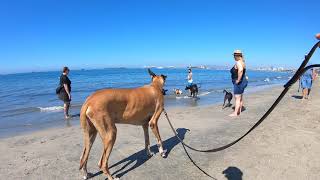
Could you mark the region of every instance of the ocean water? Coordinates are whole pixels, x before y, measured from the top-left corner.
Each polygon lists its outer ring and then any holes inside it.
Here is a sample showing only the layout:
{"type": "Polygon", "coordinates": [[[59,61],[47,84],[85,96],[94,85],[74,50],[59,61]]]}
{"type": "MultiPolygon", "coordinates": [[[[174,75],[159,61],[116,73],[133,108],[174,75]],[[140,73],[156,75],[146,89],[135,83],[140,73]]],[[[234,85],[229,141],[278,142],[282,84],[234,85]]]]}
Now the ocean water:
{"type": "MultiPolygon", "coordinates": [[[[63,120],[63,103],[56,97],[55,90],[59,82],[60,72],[38,72],[36,73],[28,73],[4,75],[0,75],[0,137],[5,137],[11,135],[15,135],[30,131],[64,125],[71,126],[78,123],[78,118],[74,118],[70,121],[63,120]]],[[[163,74],[168,76],[165,87],[168,91],[165,100],[165,106],[200,106],[222,102],[224,97],[222,91],[226,89],[231,91],[233,86],[231,82],[229,70],[215,70],[193,69],[193,76],[194,82],[200,86],[199,99],[189,98],[187,93],[184,89],[186,84],[187,69],[152,69],[157,74],[163,74]],[[173,94],[173,88],[178,88],[182,90],[184,94],[178,97],[173,94]]],[[[72,103],[71,114],[77,115],[85,98],[95,91],[104,88],[132,88],[142,86],[150,83],[151,79],[146,69],[108,68],[109,69],[91,70],[71,70],[69,77],[72,82],[72,103]]],[[[293,75],[288,72],[280,72],[252,71],[248,70],[247,74],[249,78],[248,90],[253,92],[256,89],[272,85],[283,84],[293,75]]]]}

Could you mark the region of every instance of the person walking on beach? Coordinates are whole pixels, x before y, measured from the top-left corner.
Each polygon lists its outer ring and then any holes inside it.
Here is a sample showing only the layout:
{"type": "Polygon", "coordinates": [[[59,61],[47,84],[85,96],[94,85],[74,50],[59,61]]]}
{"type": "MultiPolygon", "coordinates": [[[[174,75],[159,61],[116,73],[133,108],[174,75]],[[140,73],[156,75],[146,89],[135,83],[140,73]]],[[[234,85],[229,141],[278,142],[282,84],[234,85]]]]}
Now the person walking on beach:
{"type": "Polygon", "coordinates": [[[64,103],[64,111],[65,119],[70,119],[71,116],[69,116],[69,111],[71,99],[71,82],[69,78],[68,79],[68,75],[70,71],[68,67],[64,67],[62,73],[62,75],[60,77],[60,90],[58,93],[57,91],[59,99],[63,101],[64,103]]]}
{"type": "Polygon", "coordinates": [[[234,86],[235,105],[235,109],[233,113],[228,116],[231,116],[232,117],[240,115],[243,107],[243,95],[244,91],[247,86],[248,82],[246,76],[246,67],[245,62],[243,57],[243,53],[239,50],[235,50],[233,55],[236,63],[235,64],[230,71],[231,73],[232,82],[234,86]]]}
{"type": "Polygon", "coordinates": [[[302,91],[302,95],[303,99],[308,99],[309,97],[310,92],[312,87],[313,80],[315,79],[316,75],[316,73],[314,69],[310,69],[308,70],[302,75],[300,80],[302,89],[303,89],[302,91]]]}

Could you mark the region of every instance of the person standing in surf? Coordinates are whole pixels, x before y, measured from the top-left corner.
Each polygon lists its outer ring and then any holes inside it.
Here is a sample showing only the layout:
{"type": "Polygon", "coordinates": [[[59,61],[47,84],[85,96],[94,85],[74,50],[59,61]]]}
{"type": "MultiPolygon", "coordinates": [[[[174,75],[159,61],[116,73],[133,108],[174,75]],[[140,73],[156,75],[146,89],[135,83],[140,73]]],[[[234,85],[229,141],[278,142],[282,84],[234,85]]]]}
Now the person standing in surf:
{"type": "Polygon", "coordinates": [[[193,83],[193,79],[192,74],[193,76],[191,68],[188,69],[188,74],[187,79],[189,88],[193,83]]]}
{"type": "Polygon", "coordinates": [[[189,87],[189,92],[191,95],[191,87],[193,84],[193,77],[191,76],[193,76],[191,68],[191,66],[188,70],[187,83],[187,87],[189,87]]]}
{"type": "Polygon", "coordinates": [[[247,86],[248,82],[246,76],[246,67],[244,59],[243,54],[240,50],[235,50],[233,54],[234,55],[235,63],[235,64],[230,71],[231,73],[232,82],[234,86],[235,105],[235,109],[233,113],[228,116],[231,116],[232,117],[240,115],[243,107],[244,102],[243,101],[243,95],[244,91],[247,86]]]}
{"type": "Polygon", "coordinates": [[[68,67],[64,67],[62,71],[62,73],[60,77],[60,90],[58,91],[57,92],[59,99],[63,101],[64,103],[64,113],[65,119],[69,119],[72,117],[69,115],[69,111],[71,99],[71,82],[69,78],[68,79],[68,75],[70,71],[68,67]]]}

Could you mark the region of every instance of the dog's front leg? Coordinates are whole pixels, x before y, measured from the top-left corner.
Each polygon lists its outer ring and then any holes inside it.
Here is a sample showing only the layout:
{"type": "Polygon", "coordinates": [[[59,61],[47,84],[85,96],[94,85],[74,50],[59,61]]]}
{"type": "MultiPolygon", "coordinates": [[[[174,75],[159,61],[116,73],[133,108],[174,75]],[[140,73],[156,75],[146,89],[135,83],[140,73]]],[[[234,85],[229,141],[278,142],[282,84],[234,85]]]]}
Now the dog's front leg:
{"type": "Polygon", "coordinates": [[[145,147],[146,153],[148,158],[152,156],[152,154],[150,148],[149,132],[148,129],[148,123],[147,123],[142,126],[144,131],[145,143],[145,147]]]}
{"type": "Polygon", "coordinates": [[[158,142],[158,147],[160,155],[164,158],[166,157],[166,155],[163,149],[163,144],[159,133],[158,124],[158,120],[163,110],[163,106],[159,107],[158,108],[157,106],[156,111],[149,122],[149,125],[153,132],[158,142]]]}
{"type": "Polygon", "coordinates": [[[225,103],[227,99],[225,95],[224,100],[224,102],[222,108],[223,110],[225,107],[225,103]]]}

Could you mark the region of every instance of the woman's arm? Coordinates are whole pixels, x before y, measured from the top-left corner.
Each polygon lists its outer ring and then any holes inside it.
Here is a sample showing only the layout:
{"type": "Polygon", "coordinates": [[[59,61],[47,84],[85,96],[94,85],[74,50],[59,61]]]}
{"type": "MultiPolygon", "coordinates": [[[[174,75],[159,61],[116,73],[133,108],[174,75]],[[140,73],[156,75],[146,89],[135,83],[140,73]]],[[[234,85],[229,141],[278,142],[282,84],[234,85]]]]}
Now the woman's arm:
{"type": "Polygon", "coordinates": [[[67,84],[63,84],[65,90],[68,95],[70,100],[71,100],[71,95],[67,84]]]}
{"type": "Polygon", "coordinates": [[[236,66],[238,70],[238,79],[236,80],[236,84],[237,84],[241,81],[243,73],[243,67],[241,63],[239,61],[238,63],[237,61],[236,66]]]}

